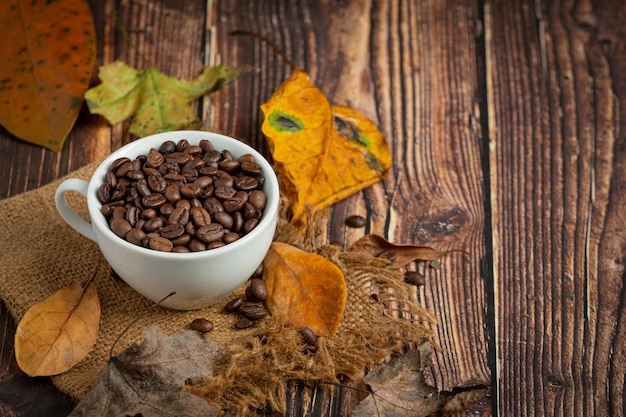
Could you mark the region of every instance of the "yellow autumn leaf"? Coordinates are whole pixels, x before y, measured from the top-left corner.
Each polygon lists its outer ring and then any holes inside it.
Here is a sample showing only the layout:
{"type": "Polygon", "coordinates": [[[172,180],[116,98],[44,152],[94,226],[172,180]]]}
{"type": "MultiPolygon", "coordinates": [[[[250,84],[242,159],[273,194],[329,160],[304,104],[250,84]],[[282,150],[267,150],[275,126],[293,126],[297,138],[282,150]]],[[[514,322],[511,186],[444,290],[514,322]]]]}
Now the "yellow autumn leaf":
{"type": "Polygon", "coordinates": [[[274,315],[281,315],[293,326],[297,329],[308,327],[318,336],[330,337],[335,333],[343,316],[347,297],[347,290],[343,273],[337,266],[322,256],[304,251],[286,243],[273,242],[264,261],[263,275],[268,289],[267,308],[274,315]]]}
{"type": "Polygon", "coordinates": [[[15,354],[17,363],[24,372],[31,376],[48,376],[63,373],[71,368],[87,356],[97,339],[101,309],[96,289],[92,282],[89,280],[75,283],[54,293],[45,300],[32,306],[21,319],[16,330],[15,341],[15,354]]]}
{"type": "Polygon", "coordinates": [[[306,72],[295,67],[291,75],[261,107],[265,117],[262,130],[267,139],[283,187],[290,202],[292,214],[292,223],[299,225],[306,224],[306,207],[310,206],[313,212],[327,207],[375,183],[384,177],[391,164],[391,155],[385,138],[372,121],[352,108],[340,106],[332,107],[322,92],[312,84],[306,72]]]}

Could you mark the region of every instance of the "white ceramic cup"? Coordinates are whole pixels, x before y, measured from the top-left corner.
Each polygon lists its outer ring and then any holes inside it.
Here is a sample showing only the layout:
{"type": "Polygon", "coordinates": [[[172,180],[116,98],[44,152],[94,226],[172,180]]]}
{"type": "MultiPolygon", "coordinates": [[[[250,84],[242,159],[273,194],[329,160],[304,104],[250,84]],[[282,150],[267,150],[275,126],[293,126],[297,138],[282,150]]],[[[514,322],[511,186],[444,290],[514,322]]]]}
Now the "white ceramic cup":
{"type": "Polygon", "coordinates": [[[247,281],[264,259],[274,236],[277,220],[279,197],[278,181],[272,167],[260,153],[237,139],[209,132],[187,130],[161,133],[135,140],[113,153],[100,164],[89,181],[72,178],[65,180],[56,190],[55,201],[58,211],[64,220],[79,233],[96,242],[110,266],[129,286],[152,301],[157,302],[173,292],[173,296],[167,298],[161,303],[164,307],[181,310],[193,310],[207,307],[226,297],[247,281]],[[217,150],[229,150],[235,158],[248,153],[253,155],[265,179],[263,190],[267,197],[267,203],[259,223],[253,230],[236,241],[222,247],[201,252],[181,253],[161,252],[132,244],[114,234],[100,210],[102,205],[97,196],[97,190],[105,180],[105,175],[113,161],[124,156],[133,159],[140,155],[147,155],[151,148],[158,149],[163,142],[170,140],[176,142],[186,138],[190,144],[198,144],[201,139],[208,139],[217,150]],[[91,223],[87,222],[68,205],[65,194],[71,191],[78,192],[86,198],[91,223]]]}

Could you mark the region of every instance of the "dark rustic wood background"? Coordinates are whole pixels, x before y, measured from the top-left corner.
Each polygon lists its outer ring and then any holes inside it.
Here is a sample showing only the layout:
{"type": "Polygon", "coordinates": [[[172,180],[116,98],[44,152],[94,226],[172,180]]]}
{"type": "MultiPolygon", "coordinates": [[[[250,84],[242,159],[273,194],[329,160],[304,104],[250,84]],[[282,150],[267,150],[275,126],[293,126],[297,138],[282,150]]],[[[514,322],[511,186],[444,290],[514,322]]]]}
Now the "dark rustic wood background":
{"type": "MultiPolygon", "coordinates": [[[[369,220],[365,232],[382,234],[398,243],[430,244],[440,249],[464,249],[469,255],[451,254],[436,268],[425,269],[426,285],[418,290],[421,302],[438,317],[436,362],[425,374],[429,383],[441,390],[458,393],[489,388],[488,397],[458,415],[547,416],[625,416],[626,330],[624,276],[626,229],[626,2],[618,0],[389,0],[257,1],[239,0],[90,0],[98,35],[98,65],[120,60],[139,69],[154,66],[166,74],[191,80],[208,64],[247,65],[253,69],[223,90],[198,102],[196,110],[206,125],[243,139],[269,156],[267,145],[260,132],[262,117],[259,107],[291,71],[273,50],[251,38],[228,35],[233,30],[253,31],[274,40],[334,103],[353,106],[375,120],[391,144],[394,164],[388,179],[326,210],[321,240],[352,242],[365,231],[345,229],[343,221],[350,214],[362,214],[369,220]]],[[[55,153],[21,142],[0,128],[0,199],[39,187],[111,152],[131,140],[127,123],[112,126],[83,110],[62,152],[55,153]]],[[[44,379],[28,379],[15,365],[12,347],[15,324],[4,309],[0,310],[2,361],[0,369],[0,412],[4,415],[65,415],[73,406],[44,379]]],[[[318,395],[293,384],[290,415],[347,415],[354,398],[350,394],[318,395]]]]}

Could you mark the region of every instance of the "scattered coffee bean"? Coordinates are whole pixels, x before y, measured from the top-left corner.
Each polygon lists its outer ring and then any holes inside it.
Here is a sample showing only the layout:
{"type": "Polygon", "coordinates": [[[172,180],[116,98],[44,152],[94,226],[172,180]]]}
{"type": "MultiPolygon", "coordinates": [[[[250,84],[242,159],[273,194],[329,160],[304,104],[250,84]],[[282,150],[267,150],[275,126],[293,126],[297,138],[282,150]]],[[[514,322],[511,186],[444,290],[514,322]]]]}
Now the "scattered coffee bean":
{"type": "Polygon", "coordinates": [[[261,304],[259,303],[248,301],[244,301],[238,309],[237,312],[247,318],[254,321],[259,320],[265,317],[269,314],[268,310],[261,304]]]}
{"type": "Polygon", "coordinates": [[[366,219],[363,217],[359,215],[352,215],[348,217],[346,221],[346,225],[353,228],[361,228],[365,226],[366,224],[366,219]]]}
{"type": "Polygon", "coordinates": [[[102,204],[101,210],[114,233],[134,244],[161,251],[194,252],[214,249],[233,242],[254,229],[259,222],[268,199],[262,189],[264,181],[260,168],[250,153],[235,159],[228,150],[217,151],[208,140],[201,140],[199,145],[192,145],[185,138],[177,142],[166,141],[157,149],[153,148],[145,155],[141,155],[132,160],[126,157],[119,158],[111,164],[97,195],[102,204]]]}
{"type": "Polygon", "coordinates": [[[197,318],[192,321],[190,325],[190,329],[203,333],[207,333],[213,330],[214,326],[213,322],[203,318],[197,318]]]}
{"type": "Polygon", "coordinates": [[[259,278],[254,278],[250,280],[250,283],[246,290],[246,297],[251,301],[257,302],[261,302],[266,300],[268,296],[268,292],[266,284],[264,280],[259,278]]]}
{"type": "Polygon", "coordinates": [[[425,276],[422,274],[416,271],[406,271],[404,274],[404,281],[407,283],[417,286],[421,286],[425,284],[425,276]]]}
{"type": "Polygon", "coordinates": [[[238,329],[246,329],[252,327],[254,324],[255,323],[251,320],[245,317],[235,323],[235,327],[238,329]]]}
{"type": "Polygon", "coordinates": [[[232,313],[236,312],[243,302],[243,298],[239,297],[236,297],[225,305],[224,307],[224,311],[228,313],[232,313]]]}
{"type": "Polygon", "coordinates": [[[301,337],[303,341],[307,344],[311,345],[315,345],[317,342],[317,337],[310,328],[306,327],[302,327],[299,331],[301,337]]]}

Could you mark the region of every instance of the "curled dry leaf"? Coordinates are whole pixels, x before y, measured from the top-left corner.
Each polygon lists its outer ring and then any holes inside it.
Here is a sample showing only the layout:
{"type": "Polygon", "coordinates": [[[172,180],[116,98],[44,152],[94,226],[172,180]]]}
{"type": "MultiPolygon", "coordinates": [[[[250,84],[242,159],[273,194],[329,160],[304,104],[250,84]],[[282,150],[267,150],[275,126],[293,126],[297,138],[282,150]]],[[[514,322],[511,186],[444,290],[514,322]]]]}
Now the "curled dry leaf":
{"type": "Polygon", "coordinates": [[[307,224],[306,207],[310,206],[314,212],[327,207],[379,181],[391,166],[391,154],[385,138],[372,121],[356,110],[343,106],[332,106],[322,92],[312,84],[306,72],[295,66],[291,75],[261,107],[265,117],[261,128],[266,137],[283,187],[290,202],[293,224],[302,225],[307,224]]]}
{"type": "Polygon", "coordinates": [[[374,234],[370,234],[364,236],[355,242],[350,248],[351,251],[365,252],[377,257],[386,258],[391,262],[389,268],[401,268],[414,261],[433,261],[438,260],[447,255],[450,251],[443,252],[434,249],[428,246],[423,246],[403,244],[393,244],[382,237],[374,234]]]}
{"type": "Polygon", "coordinates": [[[344,276],[341,270],[334,264],[322,256],[304,251],[285,243],[274,242],[271,247],[264,261],[264,277],[268,289],[267,308],[273,315],[283,315],[288,322],[297,329],[308,327],[318,336],[330,337],[335,333],[343,316],[346,302],[347,292],[344,276]]]}
{"type": "Polygon", "coordinates": [[[100,304],[94,283],[95,271],[91,278],[85,281],[75,283],[58,291],[43,301],[34,305],[28,310],[20,321],[16,330],[15,341],[15,352],[17,363],[24,372],[31,376],[48,376],[63,373],[71,368],[88,355],[97,339],[101,311],[100,304]]]}

